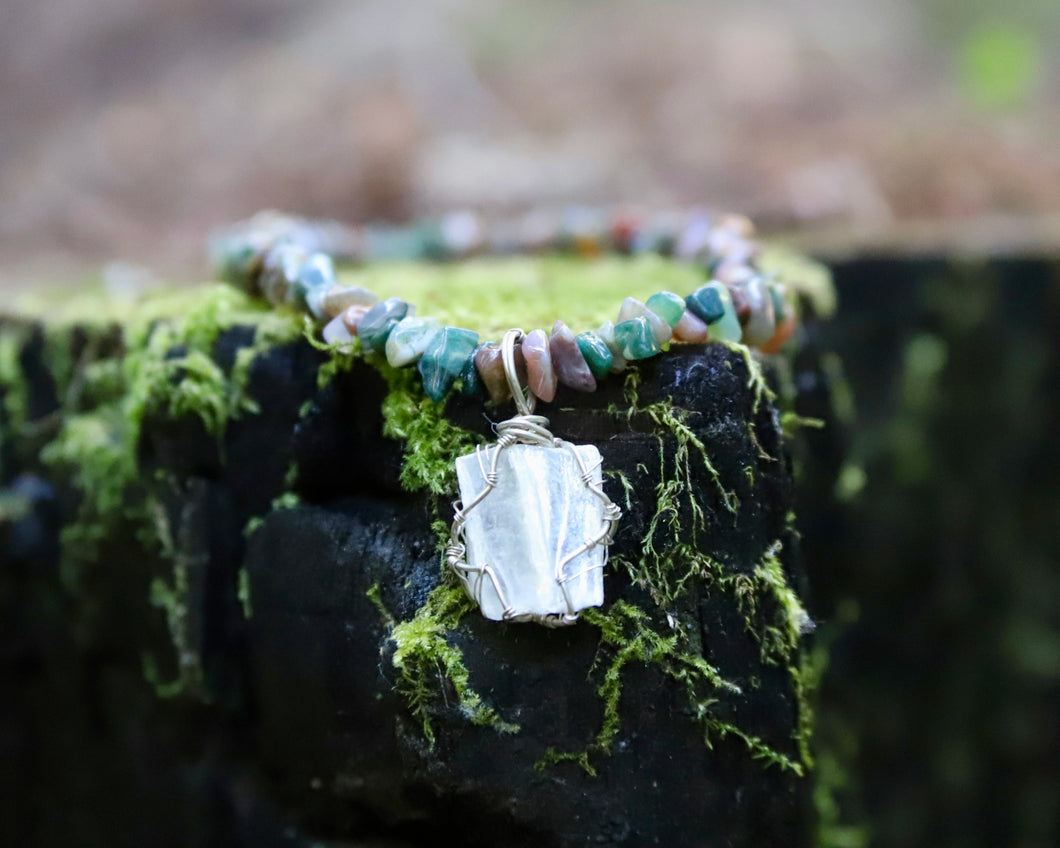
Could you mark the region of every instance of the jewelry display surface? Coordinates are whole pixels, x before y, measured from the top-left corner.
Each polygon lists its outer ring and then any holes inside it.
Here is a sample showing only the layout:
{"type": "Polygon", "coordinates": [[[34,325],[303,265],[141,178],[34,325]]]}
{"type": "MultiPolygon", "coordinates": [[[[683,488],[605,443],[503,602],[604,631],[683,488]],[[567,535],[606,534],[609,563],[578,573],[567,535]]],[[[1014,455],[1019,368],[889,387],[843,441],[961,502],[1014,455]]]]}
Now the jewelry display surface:
{"type": "MultiPolygon", "coordinates": [[[[315,797],[365,815],[341,826],[325,815],[314,826],[337,840],[373,821],[440,822],[471,844],[490,844],[496,832],[542,834],[543,843],[716,844],[719,836],[783,845],[810,814],[800,636],[809,623],[792,587],[800,577],[789,468],[778,412],[758,355],[729,340],[660,344],[661,324],[608,285],[609,313],[627,326],[629,358],[604,372],[605,351],[573,330],[553,327],[560,369],[544,329],[512,336],[495,327],[476,345],[451,316],[436,324],[396,303],[380,309],[360,333],[331,339],[298,312],[222,285],[115,315],[121,334],[90,336],[82,324],[67,337],[50,328],[71,352],[48,363],[89,361],[88,384],[59,433],[41,430],[52,475],[82,508],[76,519],[107,546],[99,559],[83,544],[81,574],[122,594],[122,607],[140,616],[107,615],[135,656],[134,676],[146,675],[171,708],[232,709],[260,742],[254,761],[275,796],[297,806],[315,797]],[[485,571],[469,571],[471,595],[460,581],[460,564],[491,565],[515,564],[520,587],[502,600],[485,571]],[[465,514],[465,557],[453,551],[453,500],[465,514]],[[217,682],[244,680],[252,714],[217,682]],[[147,643],[135,631],[144,620],[165,638],[147,643]],[[123,505],[117,517],[103,515],[104,496],[123,505]],[[490,476],[495,457],[497,485],[473,507],[490,476]]],[[[565,282],[629,273],[640,303],[669,326],[680,305],[649,273],[678,266],[665,258],[520,257],[488,267],[548,272],[562,265],[565,282]]],[[[371,298],[344,285],[327,308],[364,309],[371,298]]],[[[710,319],[725,295],[711,287],[696,306],[710,319]]],[[[681,320],[696,334],[707,324],[686,303],[681,320]]],[[[28,335],[22,362],[41,355],[28,335]]],[[[54,384],[64,398],[69,385],[59,369],[54,384]]],[[[465,270],[459,263],[440,269],[458,280],[465,270]]]]}

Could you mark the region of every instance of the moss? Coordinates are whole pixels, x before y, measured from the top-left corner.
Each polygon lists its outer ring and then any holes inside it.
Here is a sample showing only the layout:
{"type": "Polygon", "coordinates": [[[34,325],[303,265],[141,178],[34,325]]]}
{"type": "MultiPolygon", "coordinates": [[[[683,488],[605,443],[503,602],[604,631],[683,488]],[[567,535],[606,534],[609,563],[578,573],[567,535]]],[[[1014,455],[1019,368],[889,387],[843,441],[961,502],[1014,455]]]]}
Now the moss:
{"type": "Polygon", "coordinates": [[[401,484],[410,491],[426,490],[435,495],[448,495],[456,491],[455,459],[461,455],[471,452],[482,438],[453,424],[445,417],[443,407],[431,401],[424,393],[416,372],[412,369],[393,368],[377,357],[374,362],[388,382],[389,392],[382,405],[385,436],[405,441],[405,456],[401,473],[401,484]]]}
{"type": "Polygon", "coordinates": [[[756,355],[746,345],[726,342],[727,347],[742,357],[748,374],[746,384],[747,388],[752,392],[753,398],[751,413],[752,417],[757,414],[763,402],[772,402],[776,397],[766,380],[762,367],[756,355]]]}
{"type": "Polygon", "coordinates": [[[419,314],[434,316],[444,324],[474,329],[485,339],[499,339],[516,319],[526,331],[538,327],[549,329],[560,317],[576,332],[592,329],[615,317],[626,295],[643,301],[661,289],[687,294],[702,284],[702,272],[691,265],[652,255],[631,257],[607,256],[588,261],[570,256],[554,255],[534,257],[484,257],[458,263],[391,262],[342,271],[342,282],[364,286],[382,297],[397,296],[417,305],[419,314]]]}
{"type": "Polygon", "coordinates": [[[244,619],[248,620],[253,617],[253,609],[250,586],[250,579],[248,570],[242,566],[237,573],[237,599],[240,604],[244,619]]]}
{"type": "MultiPolygon", "coordinates": [[[[692,462],[698,462],[715,484],[722,507],[735,514],[740,503],[733,492],[726,488],[703,443],[688,423],[689,412],[665,402],[642,405],[639,399],[639,372],[632,368],[626,378],[625,393],[626,409],[611,408],[612,415],[645,416],[659,435],[659,481],[655,489],[655,509],[636,558],[613,557],[612,564],[626,569],[635,583],[646,590],[657,608],[653,613],[619,600],[606,611],[584,610],[583,619],[601,630],[601,646],[613,654],[598,689],[603,711],[600,731],[584,751],[567,752],[549,748],[534,766],[538,769],[571,761],[591,775],[597,774],[591,758],[607,754],[619,730],[622,671],[633,661],[651,664],[684,687],[692,715],[701,728],[706,747],[729,737],[743,743],[753,758],[802,776],[813,766],[809,748],[812,718],[799,645],[802,628],[809,621],[795,593],[787,585],[779,558],[780,544],[772,545],[750,574],[725,574],[723,567],[694,545],[696,535],[707,528],[703,492],[694,485],[692,462]],[[713,708],[721,695],[737,696],[741,691],[705,660],[696,646],[688,645],[682,630],[661,627],[663,616],[672,626],[671,612],[695,581],[707,580],[733,593],[751,636],[759,643],[764,661],[783,665],[790,673],[799,719],[793,738],[796,755],[785,754],[734,722],[721,719],[713,708]],[[672,436],[675,446],[669,459],[663,434],[672,436]]],[[[741,346],[734,346],[747,361],[748,387],[754,396],[753,411],[774,397],[756,360],[741,346]]],[[[632,487],[622,474],[628,505],[632,487]]]]}
{"type": "MultiPolygon", "coordinates": [[[[162,696],[185,692],[207,698],[199,656],[187,643],[187,564],[181,561],[180,546],[172,543],[163,511],[152,493],[152,483],[142,479],[136,455],[145,416],[197,416],[209,432],[221,438],[229,421],[258,410],[246,390],[253,358],[270,347],[297,338],[302,322],[296,315],[268,310],[228,286],[212,286],[186,297],[169,294],[148,297],[121,315],[121,344],[111,356],[93,362],[85,360],[100,349],[91,344],[92,334],[111,329],[99,315],[83,324],[62,308],[49,316],[48,365],[58,385],[69,386],[76,373],[82,381],[80,411],[67,410],[56,437],[41,450],[41,461],[67,473],[81,497],[75,518],[62,529],[62,576],[69,591],[77,591],[83,569],[98,560],[101,543],[111,537],[134,535],[145,550],[173,563],[171,577],[156,577],[151,583],[150,602],[164,612],[176,656],[177,677],[163,681],[154,657],[145,658],[144,673],[162,696]],[[239,324],[255,326],[253,342],[238,351],[232,368],[226,374],[211,357],[220,333],[239,324]],[[72,366],[72,329],[75,323],[91,340],[77,364],[72,366]]],[[[249,615],[249,598],[242,584],[236,587],[249,615]]]]}
{"type": "MultiPolygon", "coordinates": [[[[734,514],[738,508],[738,500],[735,494],[724,486],[703,442],[687,423],[690,412],[662,401],[646,405],[640,405],[638,390],[640,373],[632,369],[627,376],[625,386],[626,411],[612,408],[611,413],[628,416],[643,415],[659,431],[659,480],[655,488],[656,507],[636,559],[614,558],[615,563],[625,567],[636,584],[648,591],[660,606],[669,606],[683,591],[689,580],[706,575],[714,569],[714,564],[691,544],[672,542],[684,532],[694,535],[706,530],[706,515],[701,499],[697,497],[692,463],[696,460],[714,483],[724,508],[734,514]],[[675,448],[668,462],[663,432],[674,437],[675,448]],[[680,527],[682,506],[686,507],[692,525],[689,529],[680,527]],[[664,529],[667,533],[666,543],[659,542],[664,529]]],[[[627,506],[630,492],[627,479],[627,506]]]]}
{"type": "MultiPolygon", "coordinates": [[[[163,681],[154,658],[145,657],[144,672],[162,696],[191,691],[206,698],[201,663],[187,641],[187,569],[167,535],[167,528],[139,482],[134,452],[145,415],[196,416],[219,439],[232,419],[258,410],[246,391],[252,361],[261,351],[302,334],[328,354],[317,375],[322,386],[363,357],[381,372],[390,387],[383,408],[386,435],[406,442],[401,482],[409,490],[447,498],[455,492],[454,458],[475,448],[482,438],[451,423],[425,395],[414,369],[391,369],[379,355],[365,357],[356,342],[343,350],[320,343],[308,322],[290,313],[269,310],[230,287],[218,286],[181,296],[165,295],[150,299],[133,315],[123,315],[124,358],[85,364],[87,396],[103,399],[94,408],[66,417],[62,431],[45,452],[49,462],[69,468],[83,497],[81,513],[68,529],[98,543],[113,529],[116,516],[139,524],[145,539],[173,561],[172,577],[152,583],[152,602],[164,612],[177,656],[177,678],[163,681]],[[211,358],[219,333],[239,322],[257,327],[253,344],[238,353],[227,374],[211,358]]],[[[588,610],[584,620],[600,630],[601,728],[587,750],[579,753],[547,752],[538,765],[571,761],[593,774],[590,756],[606,755],[619,731],[623,672],[633,663],[650,664],[683,687],[708,747],[721,738],[738,738],[757,759],[802,773],[802,766],[733,723],[721,720],[712,709],[718,697],[740,692],[678,632],[664,629],[665,610],[686,592],[691,580],[721,574],[720,566],[688,544],[666,545],[662,533],[680,536],[706,527],[707,513],[692,480],[702,470],[714,481],[721,508],[735,513],[739,500],[724,484],[703,442],[688,423],[691,413],[664,402],[640,406],[637,391],[638,371],[631,369],[626,384],[626,409],[613,412],[646,420],[659,433],[660,451],[655,513],[636,561],[621,563],[650,594],[657,608],[649,611],[619,601],[606,611],[588,610]],[[665,434],[673,435],[674,450],[663,450],[665,434]],[[680,527],[684,514],[690,517],[693,527],[680,527]]],[[[344,274],[345,280],[408,299],[446,323],[475,328],[486,338],[498,338],[507,327],[488,318],[498,302],[532,326],[548,327],[560,316],[576,329],[594,327],[613,315],[619,304],[614,291],[644,299],[660,289],[691,290],[699,283],[697,271],[655,257],[617,258],[591,263],[560,257],[544,259],[482,260],[455,266],[380,266],[344,274]]],[[[413,618],[398,623],[384,608],[378,586],[368,592],[389,630],[399,690],[431,748],[436,742],[435,718],[452,702],[467,721],[503,732],[516,732],[472,687],[469,672],[452,634],[474,605],[447,569],[413,618]]],[[[771,395],[756,360],[737,344],[746,361],[754,412],[771,395]]],[[[56,347],[49,366],[67,386],[75,369],[56,347]]],[[[248,576],[240,571],[236,590],[248,618],[251,614],[248,576]]],[[[767,566],[749,591],[779,593],[767,566]]],[[[629,507],[634,493],[630,480],[616,473],[629,507]]],[[[448,538],[448,524],[440,519],[432,523],[441,544],[448,538]]],[[[763,638],[770,644],[786,635],[781,625],[763,638]]]]}
{"type": "Polygon", "coordinates": [[[385,605],[382,599],[380,583],[376,582],[367,590],[366,595],[376,608],[385,624],[392,628],[396,622],[394,618],[385,605]]]}
{"type": "Polygon", "coordinates": [[[190,646],[188,630],[188,574],[187,565],[178,555],[174,561],[172,582],[168,583],[161,578],[155,578],[151,583],[149,600],[153,607],[163,610],[174,649],[177,669],[176,677],[169,681],[164,681],[151,654],[145,654],[144,676],[154,687],[158,696],[166,698],[186,693],[208,702],[210,697],[205,685],[201,655],[190,646]]]}
{"type": "MultiPolygon", "coordinates": [[[[0,411],[0,446],[5,445],[21,432],[27,420],[27,388],[21,369],[20,358],[21,352],[29,336],[29,329],[20,325],[2,324],[0,328],[0,403],[3,407],[0,411]]],[[[3,479],[4,469],[0,466],[0,479],[3,479]]]]}
{"type": "Polygon", "coordinates": [[[788,411],[781,414],[780,421],[783,432],[787,436],[793,436],[799,429],[823,429],[826,425],[823,420],[815,417],[802,416],[792,411],[788,411]]]}
{"type": "Polygon", "coordinates": [[[559,763],[574,762],[592,777],[597,774],[591,758],[609,754],[621,727],[620,710],[623,670],[631,663],[642,663],[655,667],[682,688],[687,698],[690,712],[702,731],[705,746],[710,749],[715,742],[732,737],[743,743],[754,758],[800,775],[804,774],[803,764],[770,746],[758,737],[716,716],[713,709],[722,695],[737,696],[742,693],[740,687],[724,678],[721,672],[701,655],[684,649],[682,632],[674,628],[667,636],[646,611],[624,601],[617,601],[606,610],[590,609],[583,611],[583,619],[600,630],[601,649],[607,648],[611,654],[598,689],[603,707],[600,730],[587,748],[579,752],[562,752],[550,747],[534,766],[538,771],[559,763]]]}
{"type": "Polygon", "coordinates": [[[450,643],[448,634],[456,627],[462,617],[475,607],[460,585],[453,585],[453,577],[441,582],[430,594],[424,604],[410,620],[392,624],[389,637],[394,646],[392,662],[400,674],[397,687],[405,699],[412,714],[420,723],[424,737],[432,750],[436,740],[432,716],[438,709],[438,702],[446,700],[446,690],[450,690],[463,717],[474,725],[490,726],[502,733],[518,733],[518,726],[503,721],[494,708],[486,704],[479,694],[472,689],[467,668],[461,650],[450,643]]]}
{"type": "Polygon", "coordinates": [[[778,541],[770,545],[749,575],[741,573],[721,576],[717,581],[718,585],[732,592],[740,612],[744,615],[745,628],[760,646],[762,662],[769,664],[786,665],[796,661],[800,638],[810,619],[797,595],[787,582],[779,556],[783,545],[778,541]],[[767,609],[759,605],[764,599],[770,603],[767,609]]]}
{"type": "MultiPolygon", "coordinates": [[[[278,496],[271,501],[268,511],[268,513],[275,511],[294,508],[300,505],[302,502],[300,495],[295,492],[287,491],[278,496]]],[[[250,518],[244,528],[243,533],[244,538],[250,538],[262,525],[265,519],[265,515],[257,515],[250,518]]]]}

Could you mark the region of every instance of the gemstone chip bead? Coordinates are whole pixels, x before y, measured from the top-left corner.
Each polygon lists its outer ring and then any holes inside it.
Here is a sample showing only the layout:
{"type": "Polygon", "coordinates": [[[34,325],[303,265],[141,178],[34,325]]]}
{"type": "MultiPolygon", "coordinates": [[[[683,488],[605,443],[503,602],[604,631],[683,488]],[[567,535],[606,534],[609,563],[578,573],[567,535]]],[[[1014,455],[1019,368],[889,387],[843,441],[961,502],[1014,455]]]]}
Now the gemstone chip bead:
{"type": "Polygon", "coordinates": [[[655,355],[661,351],[661,346],[649,321],[643,315],[617,323],[614,328],[615,340],[619,347],[622,355],[626,360],[636,360],[645,359],[655,355]]]}
{"type": "Polygon", "coordinates": [[[653,295],[646,301],[645,306],[660,316],[673,328],[678,324],[686,308],[685,299],[672,292],[664,291],[653,295]]]}
{"type": "Polygon", "coordinates": [[[465,365],[477,346],[479,337],[476,332],[467,329],[445,326],[433,335],[418,364],[426,394],[435,402],[441,402],[462,373],[465,365]]]}
{"type": "MultiPolygon", "coordinates": [[[[495,344],[487,344],[479,347],[474,353],[475,366],[479,377],[493,403],[500,403],[512,398],[512,393],[504,368],[501,348],[495,344]]],[[[513,352],[514,365],[520,385],[527,383],[527,366],[521,347],[516,347],[513,352]]]]}
{"type": "Polygon", "coordinates": [[[743,330],[744,343],[757,346],[767,343],[774,335],[776,328],[776,320],[772,295],[764,278],[757,276],[749,281],[744,287],[750,306],[750,317],[743,330]]]}
{"type": "Polygon", "coordinates": [[[705,343],[709,338],[709,329],[703,321],[689,310],[685,310],[679,322],[674,328],[674,337],[677,341],[689,343],[705,343]]]}
{"type": "Polygon", "coordinates": [[[672,337],[672,326],[655,312],[639,301],[634,298],[628,297],[622,303],[616,325],[637,317],[642,317],[646,319],[660,345],[669,341],[672,337]]]}
{"type": "Polygon", "coordinates": [[[358,323],[357,332],[363,347],[367,350],[382,348],[394,326],[409,313],[408,304],[397,297],[391,297],[376,304],[367,311],[358,323]]]}
{"type": "Polygon", "coordinates": [[[607,377],[613,361],[613,355],[602,338],[594,332],[583,332],[576,337],[576,343],[594,377],[599,381],[607,377]]]}
{"type": "Polygon", "coordinates": [[[313,253],[300,265],[294,287],[288,290],[288,299],[300,305],[304,304],[314,317],[318,318],[322,317],[323,300],[329,290],[335,285],[336,277],[332,258],[324,253],[313,253]]]}
{"type": "Polygon", "coordinates": [[[731,303],[731,297],[722,285],[712,282],[697,289],[685,299],[688,310],[705,323],[709,325],[721,319],[725,312],[724,300],[727,296],[731,303]]]}
{"type": "Polygon", "coordinates": [[[522,342],[521,347],[527,368],[528,385],[533,394],[545,402],[551,402],[555,397],[557,382],[551,359],[548,337],[543,329],[535,329],[526,335],[522,342]]]}
{"type": "Polygon", "coordinates": [[[440,323],[436,318],[407,316],[396,323],[388,336],[385,345],[385,350],[388,363],[395,367],[410,365],[419,359],[435,334],[440,330],[440,323]]]}
{"type": "Polygon", "coordinates": [[[553,327],[549,343],[552,364],[559,382],[577,391],[591,392],[596,390],[596,380],[569,327],[563,321],[557,321],[553,327]]]}
{"type": "Polygon", "coordinates": [[[711,339],[729,342],[740,342],[742,335],[742,329],[734,307],[732,297],[724,284],[713,280],[694,292],[685,299],[690,312],[707,324],[711,339]]]}
{"type": "Polygon", "coordinates": [[[373,293],[359,286],[340,286],[331,287],[322,300],[323,318],[330,319],[340,314],[352,305],[371,307],[378,302],[378,297],[373,293]]]}
{"type": "Polygon", "coordinates": [[[272,248],[265,256],[258,282],[259,289],[269,302],[274,305],[295,301],[292,294],[298,278],[299,270],[308,257],[306,251],[295,245],[288,243],[280,243],[272,248]]]}
{"type": "Polygon", "coordinates": [[[604,342],[612,353],[612,363],[610,369],[611,373],[616,373],[626,370],[627,363],[621,352],[621,348],[615,340],[614,329],[614,323],[610,321],[606,321],[597,328],[596,333],[604,342]]]}

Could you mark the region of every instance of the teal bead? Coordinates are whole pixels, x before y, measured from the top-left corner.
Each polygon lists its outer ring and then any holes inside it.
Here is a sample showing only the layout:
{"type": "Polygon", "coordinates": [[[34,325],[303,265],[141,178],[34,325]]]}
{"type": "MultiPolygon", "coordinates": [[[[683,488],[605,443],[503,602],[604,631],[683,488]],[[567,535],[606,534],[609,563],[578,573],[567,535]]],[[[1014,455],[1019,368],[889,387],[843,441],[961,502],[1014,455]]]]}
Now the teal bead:
{"type": "Polygon", "coordinates": [[[249,289],[260,270],[266,254],[276,241],[271,233],[255,230],[243,233],[224,233],[211,239],[209,251],[211,262],[223,280],[249,289]]]}
{"type": "Polygon", "coordinates": [[[331,257],[323,253],[313,253],[299,267],[295,284],[289,291],[289,295],[297,305],[309,309],[317,318],[321,317],[323,297],[335,284],[337,279],[331,257]]]}
{"type": "Polygon", "coordinates": [[[696,290],[685,299],[688,310],[709,325],[721,319],[725,313],[725,299],[731,303],[731,298],[723,284],[716,282],[711,282],[696,290]]]}
{"type": "Polygon", "coordinates": [[[674,293],[668,291],[664,291],[653,295],[647,300],[645,305],[665,320],[672,329],[679,323],[686,308],[685,299],[674,293]]]}
{"type": "Polygon", "coordinates": [[[623,357],[628,360],[637,360],[649,358],[661,351],[661,346],[648,319],[643,316],[639,316],[629,320],[623,321],[615,325],[614,330],[615,341],[619,346],[623,357]]]}
{"type": "Polygon", "coordinates": [[[293,293],[301,267],[308,257],[307,253],[299,247],[288,242],[281,242],[270,249],[264,260],[258,280],[258,289],[272,304],[277,305],[294,301],[293,293]]]}
{"type": "Polygon", "coordinates": [[[613,363],[613,355],[602,338],[594,332],[583,332],[576,337],[576,343],[594,377],[598,380],[604,379],[608,374],[613,363]]]}
{"type": "Polygon", "coordinates": [[[409,307],[407,303],[396,297],[392,297],[376,304],[364,314],[357,326],[357,334],[361,341],[362,347],[367,350],[372,350],[384,347],[387,339],[394,326],[407,315],[409,307]]]}
{"type": "Polygon", "coordinates": [[[475,357],[479,349],[486,347],[488,343],[483,343],[475,347],[462,369],[459,376],[461,384],[460,390],[463,395],[470,396],[476,396],[482,393],[484,389],[476,364],[475,357]]]}
{"type": "Polygon", "coordinates": [[[478,343],[479,335],[474,331],[453,327],[444,327],[433,336],[418,365],[426,394],[435,402],[441,402],[457,380],[463,373],[468,360],[472,355],[478,343]]]}
{"type": "Polygon", "coordinates": [[[780,285],[773,283],[769,283],[769,289],[770,295],[773,303],[775,318],[778,323],[789,316],[789,309],[782,289],[780,285]]]}

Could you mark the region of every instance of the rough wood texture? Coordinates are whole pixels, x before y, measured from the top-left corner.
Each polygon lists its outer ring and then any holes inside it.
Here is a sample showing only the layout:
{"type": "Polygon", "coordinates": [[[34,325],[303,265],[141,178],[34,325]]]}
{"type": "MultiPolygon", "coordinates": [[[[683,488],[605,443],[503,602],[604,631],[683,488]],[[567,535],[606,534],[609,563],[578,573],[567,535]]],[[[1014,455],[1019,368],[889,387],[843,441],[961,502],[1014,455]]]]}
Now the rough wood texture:
{"type": "MultiPolygon", "coordinates": [[[[621,619],[622,643],[601,642],[605,619],[557,631],[488,622],[472,611],[441,638],[462,653],[470,686],[517,734],[471,723],[442,667],[428,676],[430,700],[418,715],[403,695],[391,625],[412,618],[438,584],[440,569],[432,518],[450,519],[448,499],[401,487],[402,444],[383,435],[381,404],[389,388],[377,371],[362,362],[318,390],[319,354],[301,342],[266,351],[251,368],[249,389],[262,411],[230,422],[221,439],[207,433],[196,416],[147,418],[139,444],[140,479],[160,505],[172,547],[167,558],[143,551],[129,532],[106,539],[73,597],[59,586],[55,537],[76,500],[64,480],[30,460],[5,464],[5,484],[34,487],[27,514],[3,523],[5,631],[3,675],[17,685],[2,718],[12,811],[9,842],[21,844],[156,844],[309,844],[309,838],[344,844],[434,844],[443,832],[465,845],[809,845],[812,822],[809,777],[801,776],[798,655],[767,655],[768,628],[797,625],[776,594],[753,582],[754,607],[741,605],[736,587],[772,561],[782,582],[802,589],[791,518],[793,482],[774,404],[757,400],[744,357],[721,345],[679,348],[643,365],[635,413],[619,379],[610,379],[592,396],[562,392],[550,414],[555,434],[598,445],[611,472],[609,493],[626,510],[604,586],[609,610],[620,599],[642,611],[645,619],[621,619]],[[666,600],[659,585],[632,581],[655,516],[658,551],[695,550],[706,564],[666,600]],[[179,569],[184,578],[174,663],[174,623],[148,603],[150,578],[179,569]],[[197,676],[174,697],[160,701],[142,677],[143,653],[159,658],[164,675],[193,662],[197,676]],[[608,670],[618,674],[617,727],[602,745],[608,670]],[[698,657],[742,691],[737,695],[687,672],[698,657]],[[297,506],[269,511],[292,461],[297,506]],[[575,762],[539,763],[549,749],[585,755],[592,777],[575,762]],[[684,474],[688,489],[660,505],[661,485],[684,474]],[[238,592],[243,567],[249,577],[250,617],[245,619],[238,592]],[[659,419],[660,410],[677,408],[687,432],[659,419]],[[668,651],[643,638],[679,639],[668,651]],[[247,521],[262,514],[264,521],[245,539],[247,521]]],[[[478,434],[490,433],[481,400],[456,398],[446,412],[452,421],[478,434]]],[[[249,336],[237,328],[219,336],[213,358],[227,368],[249,336]]]]}

